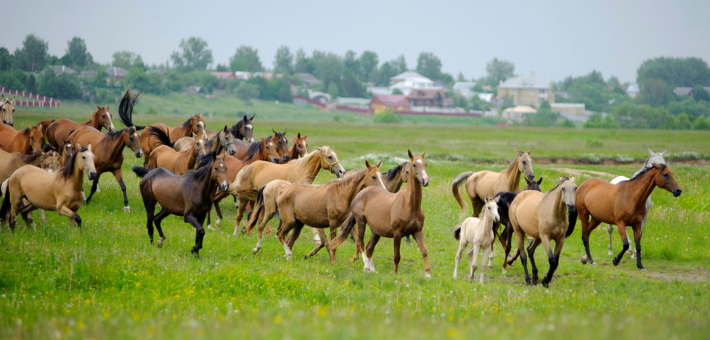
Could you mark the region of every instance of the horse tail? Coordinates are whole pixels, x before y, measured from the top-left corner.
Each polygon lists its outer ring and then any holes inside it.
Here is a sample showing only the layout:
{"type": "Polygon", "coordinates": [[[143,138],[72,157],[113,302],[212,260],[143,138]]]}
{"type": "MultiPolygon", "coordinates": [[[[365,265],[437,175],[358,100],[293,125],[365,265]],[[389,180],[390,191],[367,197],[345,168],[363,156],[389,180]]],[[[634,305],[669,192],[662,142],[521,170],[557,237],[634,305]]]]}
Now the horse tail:
{"type": "Polygon", "coordinates": [[[461,211],[460,212],[460,220],[466,219],[467,206],[460,196],[459,192],[459,188],[458,188],[461,183],[466,181],[473,173],[473,171],[468,171],[463,173],[462,173],[456,177],[452,183],[452,192],[454,197],[460,206],[461,211]]]}
{"type": "Polygon", "coordinates": [[[573,232],[575,228],[576,222],[578,217],[578,213],[576,209],[573,211],[569,211],[568,209],[568,228],[565,235],[565,238],[568,238],[573,232]]]}
{"type": "Polygon", "coordinates": [[[0,195],[4,195],[5,196],[3,200],[2,204],[0,207],[0,219],[4,219],[7,215],[8,212],[11,205],[10,203],[9,186],[9,180],[11,179],[5,179],[0,186],[0,195]]]}
{"type": "Polygon", "coordinates": [[[246,228],[247,232],[248,231],[252,230],[255,226],[258,220],[259,216],[264,208],[264,192],[266,184],[259,189],[257,197],[256,203],[252,209],[252,213],[250,218],[247,223],[246,228]]]}
{"type": "Polygon", "coordinates": [[[352,229],[356,224],[356,220],[351,212],[342,226],[340,234],[334,239],[330,241],[330,246],[333,251],[346,240],[351,233],[352,229]]]}
{"type": "Polygon", "coordinates": [[[146,176],[152,169],[149,169],[147,168],[134,165],[134,166],[131,167],[131,169],[138,177],[142,178],[146,176]]]}
{"type": "Polygon", "coordinates": [[[166,145],[172,148],[172,146],[175,144],[170,141],[170,138],[167,133],[163,130],[159,128],[153,127],[152,127],[146,131],[147,132],[149,137],[154,137],[158,140],[154,143],[154,148],[161,145],[166,145]]]}
{"type": "Polygon", "coordinates": [[[461,231],[462,227],[462,224],[458,224],[453,231],[453,235],[456,240],[460,240],[461,231]]]}

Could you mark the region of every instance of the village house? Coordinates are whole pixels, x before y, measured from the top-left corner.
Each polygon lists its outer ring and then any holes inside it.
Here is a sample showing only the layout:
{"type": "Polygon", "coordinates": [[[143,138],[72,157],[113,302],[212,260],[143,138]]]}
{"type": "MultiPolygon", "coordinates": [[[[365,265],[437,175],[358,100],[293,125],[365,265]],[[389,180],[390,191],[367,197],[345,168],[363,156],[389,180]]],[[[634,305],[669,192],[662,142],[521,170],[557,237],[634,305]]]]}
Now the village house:
{"type": "Polygon", "coordinates": [[[533,72],[526,76],[520,75],[509,78],[498,86],[498,98],[510,97],[515,105],[531,105],[538,108],[543,101],[551,103],[555,103],[555,97],[552,91],[552,83],[549,79],[537,77],[533,72]]]}
{"type": "Polygon", "coordinates": [[[411,105],[412,106],[435,107],[453,107],[453,99],[449,97],[445,90],[441,89],[413,89],[407,96],[411,105]]]}
{"type": "Polygon", "coordinates": [[[210,75],[212,75],[218,78],[219,79],[233,80],[236,79],[236,75],[232,72],[210,72],[210,75]]]}
{"type": "Polygon", "coordinates": [[[295,75],[303,80],[303,86],[308,88],[313,86],[319,84],[320,82],[315,76],[309,73],[296,73],[295,75]]]}
{"type": "Polygon", "coordinates": [[[69,67],[62,65],[51,65],[53,66],[48,66],[48,68],[52,69],[56,76],[61,76],[59,75],[65,74],[76,75],[77,73],[75,70],[69,67]]]}
{"type": "Polygon", "coordinates": [[[108,75],[108,78],[117,80],[121,80],[125,78],[128,74],[128,70],[118,67],[109,67],[105,70],[108,75]]]}
{"type": "Polygon", "coordinates": [[[410,108],[410,102],[406,95],[377,95],[370,103],[370,108],[378,112],[383,111],[389,109],[393,111],[408,111],[410,108]]]}

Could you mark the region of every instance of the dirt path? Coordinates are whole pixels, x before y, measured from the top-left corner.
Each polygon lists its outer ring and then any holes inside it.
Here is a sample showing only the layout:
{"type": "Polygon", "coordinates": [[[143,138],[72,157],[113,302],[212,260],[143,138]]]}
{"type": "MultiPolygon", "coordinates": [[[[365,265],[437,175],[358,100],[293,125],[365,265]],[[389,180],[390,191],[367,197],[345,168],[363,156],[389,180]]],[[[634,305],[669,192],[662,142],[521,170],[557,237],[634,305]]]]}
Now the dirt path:
{"type": "Polygon", "coordinates": [[[613,178],[618,176],[609,173],[598,171],[584,170],[565,168],[550,168],[548,169],[563,172],[570,174],[574,176],[587,176],[591,175],[609,177],[613,178]]]}

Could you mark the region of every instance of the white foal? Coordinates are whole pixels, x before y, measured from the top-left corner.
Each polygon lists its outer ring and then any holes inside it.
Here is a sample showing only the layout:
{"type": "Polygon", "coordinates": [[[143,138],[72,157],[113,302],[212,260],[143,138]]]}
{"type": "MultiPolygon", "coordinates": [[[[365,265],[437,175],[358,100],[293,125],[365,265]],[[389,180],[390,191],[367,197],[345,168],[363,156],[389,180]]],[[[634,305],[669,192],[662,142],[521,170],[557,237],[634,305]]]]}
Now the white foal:
{"type": "MultiPolygon", "coordinates": [[[[460,241],[455,260],[455,268],[453,276],[457,277],[458,268],[462,253],[467,247],[470,242],[474,246],[467,252],[470,269],[470,273],[469,280],[473,281],[475,272],[478,267],[478,258],[480,250],[483,249],[483,254],[482,263],[487,258],[491,250],[491,246],[495,238],[492,228],[495,224],[499,223],[500,217],[498,213],[498,207],[495,201],[486,197],[483,212],[482,219],[471,217],[464,220],[459,227],[454,230],[454,237],[460,241]]],[[[484,283],[485,264],[481,263],[480,284],[484,283]]]]}

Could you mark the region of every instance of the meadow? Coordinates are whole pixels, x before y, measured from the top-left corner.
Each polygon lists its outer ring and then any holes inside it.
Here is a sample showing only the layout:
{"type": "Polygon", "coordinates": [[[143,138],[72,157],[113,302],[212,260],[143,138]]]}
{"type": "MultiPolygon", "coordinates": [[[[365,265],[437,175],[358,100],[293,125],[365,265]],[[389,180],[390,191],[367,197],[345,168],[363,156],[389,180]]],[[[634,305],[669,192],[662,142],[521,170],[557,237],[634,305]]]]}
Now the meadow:
{"type": "MultiPolygon", "coordinates": [[[[424,189],[425,236],[433,277],[425,279],[420,251],[414,246],[403,246],[399,274],[393,275],[392,240],[383,238],[375,250],[376,274],[362,273],[362,262],[348,263],[356,247],[349,241],[337,253],[338,263],[332,266],[325,251],[308,260],[301,259],[314,245],[307,230],[295,244],[293,260],[287,262],[277,238],[265,237],[263,249],[254,257],[255,234],[232,237],[236,212],[229,198],[221,203],[225,216],[221,229],[207,232],[200,260],[188,253],[194,242],[194,229],[175,216],[163,221],[167,239],[162,249],[150,245],[145,227],[146,218],[138,188],[138,178],[128,169],[144,161],[126,150],[123,168],[132,212],[123,213],[120,189],[112,175],[103,174],[99,193],[79,211],[84,222],[82,230],[69,226],[68,219],[47,211],[48,226],[37,225],[37,232],[20,222],[13,233],[4,227],[0,234],[0,337],[4,339],[36,338],[53,339],[206,339],[231,337],[248,338],[313,339],[407,338],[412,339],[481,337],[494,338],[596,339],[609,337],[655,339],[708,337],[710,309],[710,242],[707,237],[710,165],[674,163],[673,158],[705,157],[710,153],[710,134],[701,132],[509,128],[479,126],[475,123],[376,125],[368,117],[334,120],[335,113],[285,104],[255,103],[255,135],[268,135],[272,128],[293,137],[296,132],[308,133],[309,150],[326,144],[334,148],[345,168],[363,167],[365,158],[372,162],[382,161],[386,170],[405,160],[408,147],[417,154],[425,150],[431,184],[424,189]],[[450,182],[459,173],[470,170],[502,170],[515,155],[514,149],[533,150],[532,157],[616,158],[622,160],[646,158],[648,146],[656,151],[668,150],[669,165],[684,193],[678,199],[658,188],[652,195],[654,203],[643,238],[645,273],[639,272],[628,254],[616,268],[607,254],[608,235],[605,226],[591,233],[591,249],[598,266],[582,265],[581,224],[566,242],[559,267],[549,289],[525,286],[520,261],[502,275],[500,245],[496,244],[494,266],[486,271],[486,285],[452,278],[457,241],[451,236],[460,210],[451,195],[450,182]]],[[[575,174],[577,184],[590,177],[631,176],[641,165],[533,164],[536,177],[543,176],[542,191],[554,188],[560,175],[575,174]]],[[[81,121],[91,107],[82,103],[66,103],[61,110],[17,111],[15,126],[29,125],[46,118],[61,116],[81,121]]],[[[137,125],[161,121],[171,125],[183,122],[187,113],[210,112],[188,102],[175,112],[134,116],[137,125]]],[[[226,109],[206,118],[208,129],[235,122],[226,109]]],[[[549,268],[543,251],[535,254],[541,274],[549,268]]],[[[321,185],[336,176],[321,172],[315,182],[321,185]]],[[[142,112],[152,105],[148,97],[136,107],[142,112]]],[[[622,247],[617,231],[613,232],[615,252],[622,247]]]]}

